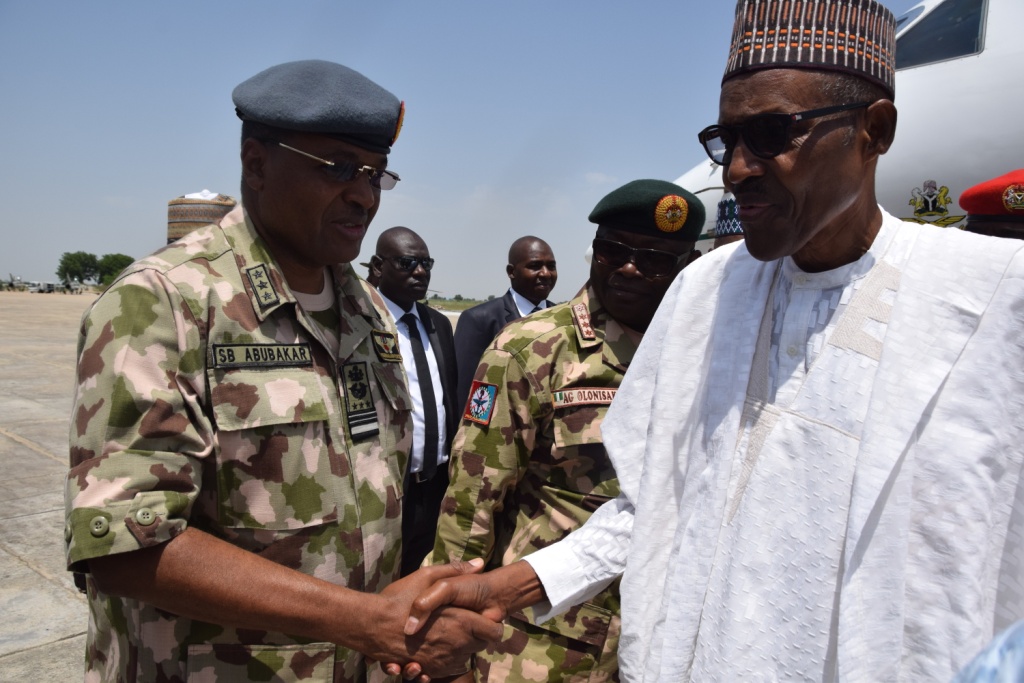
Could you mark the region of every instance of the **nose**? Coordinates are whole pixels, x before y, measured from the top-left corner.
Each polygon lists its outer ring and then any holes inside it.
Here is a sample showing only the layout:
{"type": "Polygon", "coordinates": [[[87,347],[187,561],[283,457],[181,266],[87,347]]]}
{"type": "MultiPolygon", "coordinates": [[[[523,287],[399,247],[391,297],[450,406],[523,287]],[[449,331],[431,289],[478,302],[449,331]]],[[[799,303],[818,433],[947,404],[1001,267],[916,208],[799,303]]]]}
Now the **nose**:
{"type": "Polygon", "coordinates": [[[748,178],[762,175],[764,171],[763,160],[751,153],[741,136],[736,142],[733,148],[723,161],[723,179],[726,190],[731,191],[734,186],[741,183],[748,178]]]}
{"type": "Polygon", "coordinates": [[[371,186],[368,173],[361,172],[345,184],[345,195],[347,201],[368,210],[376,204],[379,198],[379,191],[371,186]]]}
{"type": "Polygon", "coordinates": [[[632,255],[628,261],[617,270],[617,272],[625,277],[632,279],[645,277],[643,275],[637,267],[634,259],[636,255],[632,255]]]}

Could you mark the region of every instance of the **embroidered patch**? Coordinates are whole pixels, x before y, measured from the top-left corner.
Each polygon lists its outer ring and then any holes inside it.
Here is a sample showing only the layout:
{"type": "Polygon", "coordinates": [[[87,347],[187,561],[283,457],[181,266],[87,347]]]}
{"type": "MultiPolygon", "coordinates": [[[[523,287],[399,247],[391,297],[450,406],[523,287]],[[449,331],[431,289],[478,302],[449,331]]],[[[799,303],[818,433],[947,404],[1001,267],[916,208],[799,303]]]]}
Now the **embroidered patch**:
{"type": "Polygon", "coordinates": [[[668,195],[660,199],[655,209],[655,223],[659,230],[668,233],[674,233],[681,229],[685,223],[689,212],[687,201],[683,197],[676,195],[668,195]]]}
{"type": "Polygon", "coordinates": [[[578,387],[554,392],[553,397],[554,409],[586,405],[610,405],[615,396],[617,389],[613,388],[596,388],[578,387]]]}
{"type": "Polygon", "coordinates": [[[488,425],[493,415],[497,390],[496,385],[481,382],[474,380],[471,386],[470,396],[465,409],[464,418],[483,425],[488,425]]]}
{"type": "Polygon", "coordinates": [[[279,298],[269,275],[267,268],[263,263],[252,267],[245,271],[250,281],[252,289],[260,303],[261,307],[266,308],[275,305],[279,303],[279,298]]]}
{"type": "Polygon", "coordinates": [[[395,334],[377,330],[372,330],[371,335],[375,350],[379,359],[383,362],[402,362],[402,357],[399,349],[397,340],[395,334]]]}
{"type": "Polygon", "coordinates": [[[582,337],[587,340],[595,340],[596,336],[591,321],[589,311],[585,303],[581,302],[574,305],[572,309],[575,321],[582,337]]]}
{"type": "Polygon", "coordinates": [[[370,388],[368,371],[366,362],[356,362],[343,365],[341,372],[345,393],[347,420],[352,440],[360,440],[376,436],[379,432],[379,426],[370,388]]]}
{"type": "Polygon", "coordinates": [[[1024,186],[1020,185],[1010,185],[1005,190],[1002,196],[1003,204],[1007,211],[1011,213],[1024,210],[1024,186]]]}
{"type": "Polygon", "coordinates": [[[313,365],[310,345],[306,343],[296,344],[212,344],[212,367],[220,369],[276,367],[300,367],[313,365]]]}

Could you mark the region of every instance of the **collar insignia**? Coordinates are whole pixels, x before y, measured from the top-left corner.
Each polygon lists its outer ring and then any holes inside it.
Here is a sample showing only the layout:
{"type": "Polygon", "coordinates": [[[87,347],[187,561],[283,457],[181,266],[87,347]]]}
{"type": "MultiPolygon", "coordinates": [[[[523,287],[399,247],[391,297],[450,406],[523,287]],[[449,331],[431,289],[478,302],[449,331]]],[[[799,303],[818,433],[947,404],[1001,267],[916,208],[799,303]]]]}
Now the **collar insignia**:
{"type": "Polygon", "coordinates": [[[279,298],[269,275],[266,265],[260,264],[249,268],[245,271],[250,283],[253,292],[260,304],[261,308],[268,308],[279,303],[279,298]]]}
{"type": "Polygon", "coordinates": [[[573,316],[582,337],[586,340],[594,340],[597,338],[592,325],[589,311],[585,303],[581,302],[572,306],[573,316]]]}

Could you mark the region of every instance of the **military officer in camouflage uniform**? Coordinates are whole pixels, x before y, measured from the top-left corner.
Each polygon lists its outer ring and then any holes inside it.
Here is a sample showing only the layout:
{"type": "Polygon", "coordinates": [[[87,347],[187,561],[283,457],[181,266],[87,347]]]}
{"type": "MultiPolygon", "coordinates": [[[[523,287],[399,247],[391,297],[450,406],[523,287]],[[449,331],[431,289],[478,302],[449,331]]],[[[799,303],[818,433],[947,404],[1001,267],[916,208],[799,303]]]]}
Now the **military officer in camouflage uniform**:
{"type": "MultiPolygon", "coordinates": [[[[433,559],[435,563],[485,557],[489,569],[508,564],[560,539],[582,524],[600,505],[619,494],[617,480],[602,443],[600,424],[645,330],[673,277],[691,260],[705,217],[702,203],[681,187],[659,180],[636,180],[608,194],[594,208],[589,220],[597,225],[589,283],[570,301],[507,325],[485,352],[478,367],[450,461],[451,482],[443,504],[433,559]]],[[[617,681],[616,649],[619,630],[619,598],[616,584],[593,599],[552,620],[537,624],[530,612],[512,614],[507,621],[503,641],[474,658],[477,681],[617,681]]]]}
{"type": "Polygon", "coordinates": [[[405,639],[401,616],[416,593],[438,576],[420,572],[398,583],[403,479],[411,439],[410,400],[395,336],[379,295],[363,285],[350,266],[381,197],[399,178],[385,166],[405,108],[393,95],[354,71],[330,62],[308,61],[274,66],[238,86],[232,95],[244,127],[241,153],[244,217],[230,225],[204,227],[129,267],[85,315],[79,345],[78,383],[71,430],[71,467],[66,486],[66,544],[69,569],[85,574],[90,608],[86,660],[87,681],[383,681],[385,673],[366,658],[404,664],[413,654],[427,672],[441,675],[465,669],[466,656],[500,634],[501,626],[464,610],[438,619],[426,639],[405,639]]]}

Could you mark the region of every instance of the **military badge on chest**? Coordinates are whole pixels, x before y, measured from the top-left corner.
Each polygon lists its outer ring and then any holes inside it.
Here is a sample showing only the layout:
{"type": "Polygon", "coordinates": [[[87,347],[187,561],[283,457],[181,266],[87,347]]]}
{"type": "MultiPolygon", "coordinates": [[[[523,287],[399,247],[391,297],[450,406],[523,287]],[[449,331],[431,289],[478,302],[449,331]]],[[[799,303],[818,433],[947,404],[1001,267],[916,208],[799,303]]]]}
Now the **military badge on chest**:
{"type": "Polygon", "coordinates": [[[374,437],[379,433],[379,426],[370,386],[370,379],[367,362],[356,362],[343,365],[341,369],[342,383],[344,387],[347,419],[350,434],[353,440],[361,440],[374,437]]]}

